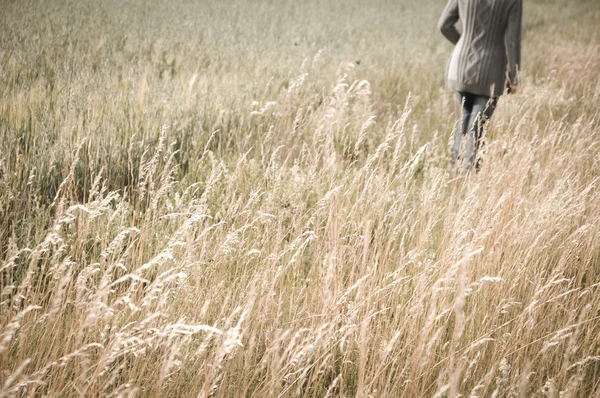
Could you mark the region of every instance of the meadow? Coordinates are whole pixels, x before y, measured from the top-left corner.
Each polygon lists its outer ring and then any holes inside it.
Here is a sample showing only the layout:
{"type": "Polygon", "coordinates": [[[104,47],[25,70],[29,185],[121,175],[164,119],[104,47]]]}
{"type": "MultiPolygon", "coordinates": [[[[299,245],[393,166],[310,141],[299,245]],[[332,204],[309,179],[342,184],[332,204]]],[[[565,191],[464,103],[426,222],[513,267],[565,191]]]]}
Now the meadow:
{"type": "Polygon", "coordinates": [[[464,177],[448,167],[450,144],[458,115],[457,95],[444,88],[443,75],[452,47],[435,28],[445,0],[304,0],[142,1],[0,0],[0,397],[146,397],[600,397],[600,3],[596,0],[524,0],[522,85],[517,95],[503,96],[489,126],[481,172],[464,177]]]}

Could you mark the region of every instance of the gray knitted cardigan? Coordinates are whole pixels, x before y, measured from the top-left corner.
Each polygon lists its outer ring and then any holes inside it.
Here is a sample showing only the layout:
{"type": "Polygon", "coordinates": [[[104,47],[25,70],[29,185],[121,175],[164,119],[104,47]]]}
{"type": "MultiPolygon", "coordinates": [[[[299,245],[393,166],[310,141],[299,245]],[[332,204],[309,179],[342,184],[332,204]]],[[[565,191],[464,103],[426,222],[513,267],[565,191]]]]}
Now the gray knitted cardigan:
{"type": "Polygon", "coordinates": [[[522,0],[449,0],[439,20],[438,27],[446,38],[452,42],[455,46],[447,67],[446,83],[448,88],[485,96],[501,95],[509,82],[516,85],[521,61],[521,46],[522,0]],[[462,34],[456,29],[455,24],[460,19],[462,27],[462,34]]]}

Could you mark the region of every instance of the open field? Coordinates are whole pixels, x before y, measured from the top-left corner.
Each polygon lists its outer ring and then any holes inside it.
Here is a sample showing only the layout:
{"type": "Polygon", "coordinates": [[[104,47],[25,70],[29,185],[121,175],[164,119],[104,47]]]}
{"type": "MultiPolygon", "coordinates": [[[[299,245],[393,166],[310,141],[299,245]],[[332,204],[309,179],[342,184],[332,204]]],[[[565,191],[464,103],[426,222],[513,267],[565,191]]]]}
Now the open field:
{"type": "Polygon", "coordinates": [[[290,0],[57,1],[0,1],[0,397],[48,396],[263,397],[600,397],[600,3],[596,0],[525,0],[522,85],[517,95],[503,98],[490,124],[482,172],[465,179],[448,170],[449,145],[458,114],[454,94],[443,87],[443,75],[451,47],[435,28],[445,0],[294,1],[290,0]]]}

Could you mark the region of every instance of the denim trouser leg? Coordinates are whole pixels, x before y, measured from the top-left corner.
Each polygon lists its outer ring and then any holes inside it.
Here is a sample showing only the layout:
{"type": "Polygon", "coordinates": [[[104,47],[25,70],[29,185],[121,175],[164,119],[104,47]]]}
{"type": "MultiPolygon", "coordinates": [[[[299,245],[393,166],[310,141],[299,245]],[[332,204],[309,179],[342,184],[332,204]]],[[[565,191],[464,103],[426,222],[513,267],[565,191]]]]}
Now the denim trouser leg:
{"type": "Polygon", "coordinates": [[[470,171],[475,161],[477,161],[477,154],[483,144],[483,134],[485,125],[494,112],[497,101],[496,97],[492,99],[486,96],[476,95],[468,93],[459,92],[459,96],[461,100],[461,119],[458,125],[454,141],[452,163],[454,163],[458,157],[460,149],[462,137],[466,135],[467,140],[463,162],[463,167],[466,172],[470,171]]]}
{"type": "Polygon", "coordinates": [[[472,97],[470,96],[462,95],[459,91],[459,99],[461,103],[461,115],[456,129],[452,154],[452,160],[451,164],[454,166],[459,156],[461,147],[462,137],[467,133],[468,129],[472,106],[472,97]]]}

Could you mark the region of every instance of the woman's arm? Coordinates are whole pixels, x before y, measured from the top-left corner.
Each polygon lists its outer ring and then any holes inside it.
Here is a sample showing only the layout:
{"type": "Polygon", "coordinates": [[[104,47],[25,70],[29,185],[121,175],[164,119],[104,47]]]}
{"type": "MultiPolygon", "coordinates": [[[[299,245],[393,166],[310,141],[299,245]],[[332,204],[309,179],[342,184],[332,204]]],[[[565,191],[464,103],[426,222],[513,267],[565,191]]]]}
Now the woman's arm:
{"type": "Polygon", "coordinates": [[[460,34],[456,28],[455,25],[459,18],[458,5],[458,0],[449,0],[449,1],[442,14],[439,20],[438,24],[438,28],[446,38],[454,44],[458,42],[460,38],[460,34]]]}
{"type": "Polygon", "coordinates": [[[506,30],[506,43],[509,71],[509,84],[515,87],[518,83],[518,75],[521,65],[521,41],[522,19],[522,0],[515,0],[509,12],[508,20],[506,30]]]}

